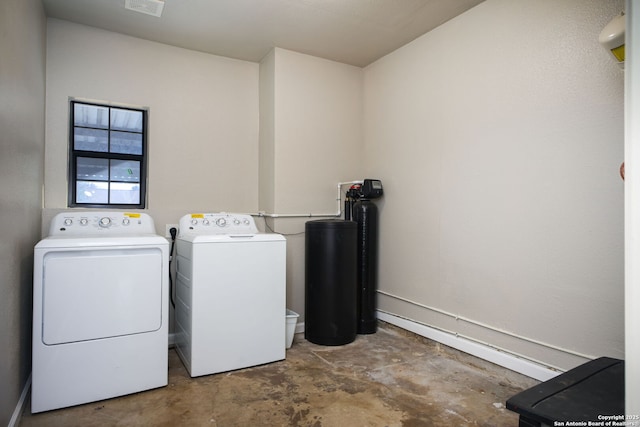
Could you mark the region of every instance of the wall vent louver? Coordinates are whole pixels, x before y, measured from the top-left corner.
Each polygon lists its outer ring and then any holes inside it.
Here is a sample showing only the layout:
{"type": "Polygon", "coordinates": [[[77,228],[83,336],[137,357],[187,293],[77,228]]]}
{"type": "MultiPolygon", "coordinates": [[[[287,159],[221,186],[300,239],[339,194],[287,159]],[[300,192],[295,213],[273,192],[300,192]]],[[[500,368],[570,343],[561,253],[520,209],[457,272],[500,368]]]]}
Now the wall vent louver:
{"type": "Polygon", "coordinates": [[[158,0],[125,0],[125,7],[126,9],[150,15],[160,17],[162,13],[164,5],[164,1],[158,0]]]}

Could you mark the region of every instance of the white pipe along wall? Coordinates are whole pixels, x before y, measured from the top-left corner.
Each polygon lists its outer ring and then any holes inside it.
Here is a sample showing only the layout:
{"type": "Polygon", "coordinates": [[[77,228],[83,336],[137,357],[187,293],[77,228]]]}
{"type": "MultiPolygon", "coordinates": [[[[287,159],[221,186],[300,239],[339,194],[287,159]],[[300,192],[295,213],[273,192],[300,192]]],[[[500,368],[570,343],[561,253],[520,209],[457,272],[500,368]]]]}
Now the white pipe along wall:
{"type": "Polygon", "coordinates": [[[337,184],[337,196],[336,200],[337,204],[337,212],[333,213],[299,213],[301,214],[289,213],[282,214],[276,213],[270,213],[262,212],[250,214],[250,215],[254,216],[276,218],[295,218],[318,217],[339,217],[343,214],[342,203],[342,192],[341,190],[344,185],[363,184],[364,180],[354,180],[356,181],[341,182],[337,184]]]}

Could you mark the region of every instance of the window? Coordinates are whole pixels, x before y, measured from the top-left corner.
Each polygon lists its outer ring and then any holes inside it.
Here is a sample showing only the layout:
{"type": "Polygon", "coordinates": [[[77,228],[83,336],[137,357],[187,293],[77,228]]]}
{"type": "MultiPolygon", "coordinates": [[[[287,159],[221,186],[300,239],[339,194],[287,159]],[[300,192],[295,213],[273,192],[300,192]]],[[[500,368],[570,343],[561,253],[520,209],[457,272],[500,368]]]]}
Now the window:
{"type": "Polygon", "coordinates": [[[99,207],[144,208],[146,197],[146,128],[147,110],[95,104],[76,101],[71,101],[70,116],[69,207],[99,207]]]}

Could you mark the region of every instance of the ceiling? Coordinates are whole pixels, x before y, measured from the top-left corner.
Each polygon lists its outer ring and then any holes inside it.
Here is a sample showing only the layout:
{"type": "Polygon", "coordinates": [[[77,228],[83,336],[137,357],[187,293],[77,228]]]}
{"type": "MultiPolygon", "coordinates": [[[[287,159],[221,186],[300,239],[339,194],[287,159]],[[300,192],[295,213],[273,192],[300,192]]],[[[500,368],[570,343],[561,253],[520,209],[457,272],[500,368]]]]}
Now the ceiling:
{"type": "MultiPolygon", "coordinates": [[[[165,0],[161,18],[126,9],[124,0],[42,0],[47,16],[52,17],[175,46],[258,63],[274,46],[361,67],[371,63],[478,4],[484,0],[165,0]]],[[[147,0],[134,0],[143,4],[147,0]]]]}

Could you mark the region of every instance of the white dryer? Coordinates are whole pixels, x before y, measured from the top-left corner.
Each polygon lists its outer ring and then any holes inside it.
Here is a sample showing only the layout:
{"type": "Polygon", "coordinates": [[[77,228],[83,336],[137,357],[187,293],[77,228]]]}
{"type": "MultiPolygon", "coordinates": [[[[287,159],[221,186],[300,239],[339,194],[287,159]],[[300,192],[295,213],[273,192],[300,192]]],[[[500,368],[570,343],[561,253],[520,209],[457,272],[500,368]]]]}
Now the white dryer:
{"type": "Polygon", "coordinates": [[[175,309],[176,349],[178,354],[192,377],[228,371],[277,361],[285,358],[286,332],[286,239],[279,234],[259,233],[252,217],[248,215],[219,213],[184,215],[179,222],[179,234],[176,242],[177,254],[177,271],[175,309]]]}
{"type": "Polygon", "coordinates": [[[51,222],[49,234],[34,247],[32,412],[40,412],[119,396],[168,385],[168,280],[169,244],[166,239],[156,234],[153,220],[145,213],[93,212],[70,212],[57,214],[51,222]]]}

